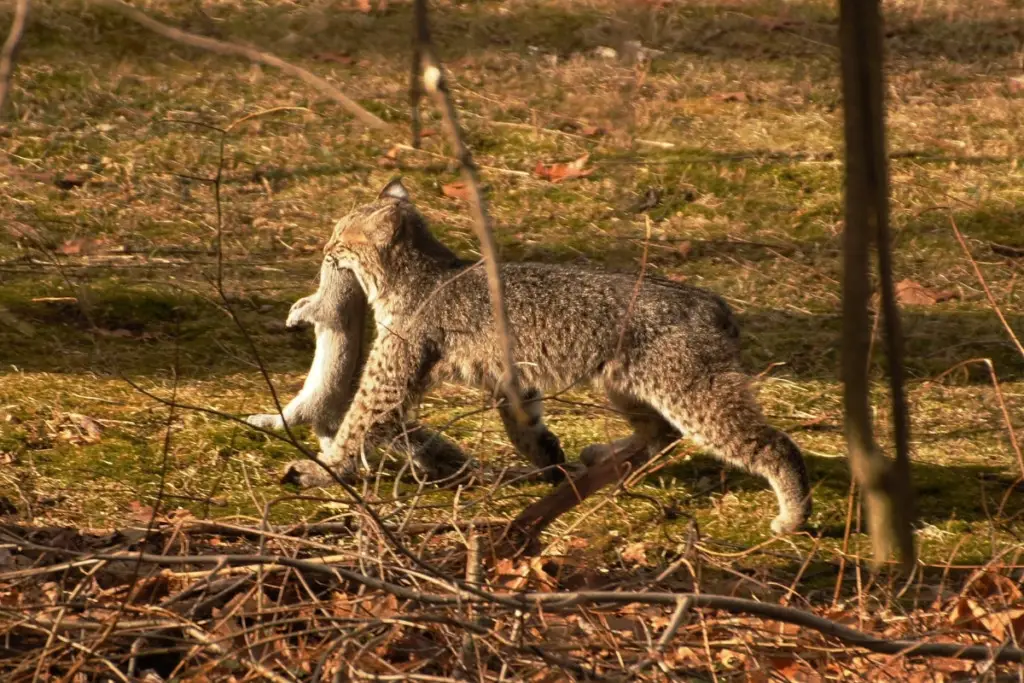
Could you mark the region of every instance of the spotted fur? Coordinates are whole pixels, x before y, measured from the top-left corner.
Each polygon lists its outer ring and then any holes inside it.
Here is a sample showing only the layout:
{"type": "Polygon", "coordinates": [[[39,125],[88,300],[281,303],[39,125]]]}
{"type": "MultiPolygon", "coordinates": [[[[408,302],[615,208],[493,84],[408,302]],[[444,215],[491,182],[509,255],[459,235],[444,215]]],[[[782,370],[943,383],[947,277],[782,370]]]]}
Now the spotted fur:
{"type": "MultiPolygon", "coordinates": [[[[739,365],[739,331],[729,307],[719,296],[702,289],[647,276],[637,289],[636,277],[577,266],[523,263],[502,265],[501,273],[520,380],[533,391],[553,391],[590,383],[598,384],[635,429],[632,438],[655,453],[685,434],[728,463],[765,477],[777,496],[780,512],[770,526],[780,534],[802,526],[812,509],[808,480],[801,452],[787,435],[766,423],[739,365]]],[[[428,388],[441,381],[461,382],[501,394],[504,371],[483,269],[460,262],[432,234],[400,185],[390,184],[377,201],[357,209],[338,222],[326,251],[326,264],[355,273],[379,326],[357,391],[334,440],[323,456],[326,465],[344,470],[357,461],[362,442],[373,427],[413,408],[428,388]]],[[[295,482],[310,485],[323,482],[322,474],[301,461],[288,470],[295,482]]],[[[603,455],[598,448],[589,450],[588,457],[603,455]]]]}

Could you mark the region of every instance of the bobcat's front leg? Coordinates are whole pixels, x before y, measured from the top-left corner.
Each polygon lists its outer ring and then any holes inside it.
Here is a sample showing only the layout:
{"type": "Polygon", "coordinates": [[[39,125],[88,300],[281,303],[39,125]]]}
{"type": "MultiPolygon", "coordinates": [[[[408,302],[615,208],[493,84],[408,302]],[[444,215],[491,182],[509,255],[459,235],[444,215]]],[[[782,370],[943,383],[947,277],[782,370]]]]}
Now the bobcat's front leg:
{"type": "Polygon", "coordinates": [[[533,465],[543,470],[544,479],[549,483],[558,484],[566,477],[564,467],[565,457],[558,438],[548,428],[543,420],[543,409],[542,396],[539,390],[531,388],[523,392],[521,399],[527,417],[526,424],[521,424],[512,410],[505,395],[500,393],[498,399],[498,410],[507,434],[517,451],[528,458],[533,465]]]}
{"type": "Polygon", "coordinates": [[[303,488],[333,484],[334,478],[322,465],[331,469],[340,476],[349,477],[354,473],[364,444],[375,427],[389,421],[399,425],[403,423],[404,408],[414,401],[420,390],[420,378],[425,377],[430,365],[413,353],[409,342],[386,330],[381,330],[369,353],[357,391],[330,448],[320,455],[317,462],[307,459],[294,461],[288,465],[281,483],[294,483],[303,488]]]}

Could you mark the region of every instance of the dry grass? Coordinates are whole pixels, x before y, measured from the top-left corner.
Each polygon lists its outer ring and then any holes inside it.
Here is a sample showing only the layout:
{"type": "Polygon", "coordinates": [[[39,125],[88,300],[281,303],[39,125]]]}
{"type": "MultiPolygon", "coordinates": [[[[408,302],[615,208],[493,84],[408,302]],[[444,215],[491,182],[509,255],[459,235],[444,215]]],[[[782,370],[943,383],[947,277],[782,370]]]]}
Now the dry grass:
{"type": "MultiPolygon", "coordinates": [[[[276,476],[295,450],[228,421],[182,410],[174,418],[167,468],[162,451],[168,410],[131,389],[120,375],[166,397],[176,382],[179,401],[243,415],[272,405],[247,345],[215,295],[215,207],[208,183],[218,164],[218,134],[170,120],[225,126],[247,114],[276,107],[297,107],[244,122],[227,140],[224,192],[224,281],[234,305],[286,399],[300,384],[312,351],[311,334],[286,332],[281,323],[292,300],[310,291],[331,220],[401,173],[445,241],[469,257],[475,244],[465,206],[439,192],[458,175],[438,135],[426,139],[426,153],[400,152],[396,169],[379,159],[402,139],[364,130],[301,84],[260,68],[167,44],[113,15],[75,5],[39,2],[33,11],[11,97],[15,119],[0,132],[0,220],[8,227],[0,242],[0,411],[0,491],[34,522],[112,528],[155,505],[163,472],[162,510],[184,507],[196,516],[259,516],[266,502],[286,495],[276,476]],[[89,415],[104,427],[99,441],[86,444],[69,414],[89,415]]],[[[811,534],[776,544],[783,556],[755,552],[734,561],[746,573],[776,582],[791,578],[813,549],[804,590],[831,596],[847,517],[848,476],[843,451],[838,363],[841,134],[832,2],[749,0],[678,4],[511,0],[436,6],[433,22],[489,192],[503,258],[593,262],[635,271],[643,245],[643,216],[630,210],[651,187],[658,190],[649,260],[651,272],[713,288],[742,315],[749,369],[765,373],[760,392],[767,411],[807,452],[817,503],[811,534]],[[597,171],[586,178],[558,184],[501,170],[531,171],[538,161],[568,161],[586,153],[597,171]],[[598,45],[622,49],[631,39],[666,52],[643,67],[593,54],[598,45]],[[605,135],[585,137],[586,126],[603,127],[605,135]]],[[[972,364],[933,380],[968,358],[992,358],[1015,429],[1024,428],[1024,364],[990,307],[948,225],[953,214],[1010,325],[1023,334],[1020,251],[1024,188],[1024,104],[1011,79],[1022,74],[1019,2],[888,2],[890,136],[897,277],[958,294],[953,301],[904,308],[921,559],[930,566],[976,565],[1015,547],[1022,535],[1020,492],[999,503],[1021,474],[986,369],[972,364]]],[[[405,122],[409,7],[401,3],[370,17],[324,2],[302,4],[213,2],[163,2],[138,5],[178,26],[260,46],[326,76],[386,121],[405,122]]],[[[709,551],[735,551],[766,541],[773,496],[759,483],[698,456],[669,465],[632,488],[644,496],[597,500],[551,532],[585,540],[613,566],[626,544],[643,540],[654,562],[671,563],[693,517],[709,551]]],[[[498,501],[487,491],[426,492],[415,518],[512,515],[544,488],[525,483],[503,489],[498,501]]],[[[570,453],[625,429],[611,414],[584,405],[601,399],[582,392],[547,405],[551,425],[570,453]]],[[[516,460],[494,414],[478,413],[455,422],[449,430],[470,452],[492,465],[516,460]]],[[[423,406],[428,421],[437,426],[482,406],[480,395],[446,385],[423,406]]],[[[348,504],[285,500],[270,508],[275,522],[331,518],[348,504]]],[[[884,407],[883,358],[869,369],[884,407]]],[[[847,554],[856,556],[864,539],[854,532],[847,554]]]]}

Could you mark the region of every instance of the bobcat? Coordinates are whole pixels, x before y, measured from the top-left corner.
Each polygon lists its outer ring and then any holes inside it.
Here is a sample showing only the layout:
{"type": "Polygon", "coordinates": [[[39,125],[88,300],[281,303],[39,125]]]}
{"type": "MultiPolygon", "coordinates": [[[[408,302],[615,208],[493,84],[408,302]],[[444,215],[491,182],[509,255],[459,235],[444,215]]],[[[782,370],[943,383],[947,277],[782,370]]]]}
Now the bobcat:
{"type": "MultiPolygon", "coordinates": [[[[316,336],[314,358],[301,391],[279,414],[256,414],[245,418],[248,424],[264,429],[283,429],[286,421],[288,425],[311,424],[323,452],[328,451],[352,399],[355,382],[361,369],[362,342],[367,306],[366,298],[351,270],[338,268],[327,258],[320,271],[318,292],[295,301],[285,322],[287,327],[295,327],[305,323],[313,323],[316,336]]],[[[375,426],[371,440],[379,444],[390,437],[411,447],[412,463],[423,476],[433,481],[449,479],[464,471],[467,459],[458,446],[440,434],[415,423],[410,412],[401,423],[391,422],[375,426]]],[[[520,427],[503,402],[499,407],[506,430],[513,444],[532,460],[557,464],[565,461],[558,439],[543,424],[539,397],[528,393],[522,397],[531,422],[526,428],[520,427]]],[[[558,478],[560,471],[551,470],[545,474],[550,479],[558,478]]],[[[446,250],[443,257],[455,259],[455,255],[446,250]]]]}
{"type": "MultiPolygon", "coordinates": [[[[632,437],[652,455],[686,434],[725,461],[766,478],[776,494],[780,511],[770,526],[778,534],[798,529],[811,512],[809,484],[801,452],[786,434],[766,424],[739,366],[739,331],[727,303],[709,291],[648,276],[638,285],[635,277],[576,266],[522,263],[502,265],[501,272],[519,374],[530,398],[539,398],[541,389],[563,389],[586,382],[598,383],[635,430],[632,437]]],[[[352,270],[373,310],[378,329],[354,398],[321,462],[343,473],[355,466],[362,441],[374,427],[415,406],[425,391],[441,380],[455,380],[501,394],[504,371],[484,272],[458,261],[431,233],[398,180],[389,183],[374,202],[359,208],[338,221],[326,249],[325,266],[352,270]]],[[[329,483],[330,479],[318,464],[307,460],[292,462],[284,478],[306,487],[329,483]]],[[[561,454],[536,449],[529,454],[536,464],[558,474],[561,454]]]]}

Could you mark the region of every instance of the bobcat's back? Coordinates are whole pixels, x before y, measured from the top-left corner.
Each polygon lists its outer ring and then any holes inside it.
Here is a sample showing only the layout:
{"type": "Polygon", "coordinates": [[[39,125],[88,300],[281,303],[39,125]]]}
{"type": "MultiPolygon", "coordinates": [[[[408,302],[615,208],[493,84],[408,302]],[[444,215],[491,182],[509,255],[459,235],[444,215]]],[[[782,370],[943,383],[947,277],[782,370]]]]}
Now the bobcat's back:
{"type": "MultiPolygon", "coordinates": [[[[639,286],[636,276],[574,266],[535,264],[505,264],[502,274],[510,326],[514,336],[514,354],[526,382],[543,387],[576,383],[604,370],[627,367],[635,360],[653,353],[659,340],[671,335],[677,347],[696,362],[733,363],[738,355],[738,328],[727,304],[718,296],[705,290],[660,279],[644,279],[639,286]]],[[[449,273],[446,284],[435,292],[422,292],[422,287],[408,287],[406,310],[391,310],[392,320],[411,319],[410,334],[428,339],[445,346],[447,363],[438,370],[473,383],[501,376],[502,369],[483,269],[462,270],[449,273]]]]}

